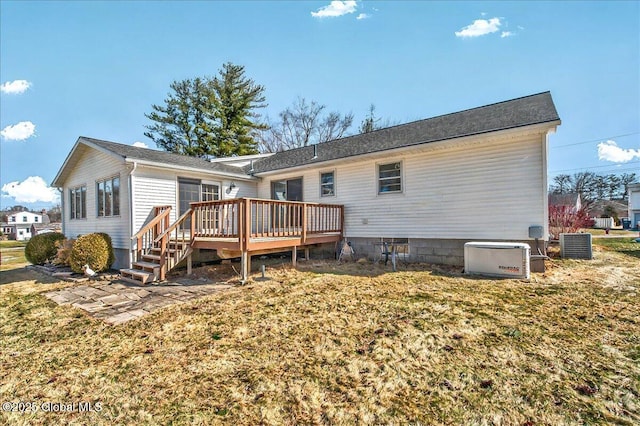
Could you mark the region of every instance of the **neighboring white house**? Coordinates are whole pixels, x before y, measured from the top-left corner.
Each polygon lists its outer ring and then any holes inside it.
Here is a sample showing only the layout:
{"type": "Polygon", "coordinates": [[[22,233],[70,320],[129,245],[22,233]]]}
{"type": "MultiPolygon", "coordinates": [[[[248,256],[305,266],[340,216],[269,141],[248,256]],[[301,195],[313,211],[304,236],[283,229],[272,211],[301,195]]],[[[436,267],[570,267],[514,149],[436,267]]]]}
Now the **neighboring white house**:
{"type": "Polygon", "coordinates": [[[548,195],[548,201],[550,206],[561,206],[570,209],[572,213],[578,212],[582,207],[582,202],[580,193],[556,194],[552,193],[548,195]]]}
{"type": "Polygon", "coordinates": [[[628,196],[628,216],[631,221],[631,227],[635,229],[640,230],[640,183],[636,183],[634,184],[630,184],[628,188],[629,193],[628,196]]]}
{"type": "Polygon", "coordinates": [[[381,237],[407,240],[410,260],[462,265],[464,242],[476,240],[531,242],[529,226],[542,226],[548,236],[547,162],[549,134],[554,132],[560,121],[549,91],[529,96],[374,131],[316,145],[260,156],[209,161],[83,137],[79,137],[52,184],[63,191],[63,233],[69,237],[99,231],[111,234],[117,257],[116,267],[128,267],[133,243],[130,237],[152,218],[154,206],[172,205],[172,221],[189,207],[190,202],[246,197],[338,204],[344,205],[344,233],[359,254],[372,254],[381,237]]]}
{"type": "Polygon", "coordinates": [[[7,223],[2,223],[3,233],[7,235],[9,239],[21,241],[30,239],[32,237],[31,228],[32,224],[43,224],[43,218],[47,215],[43,215],[30,212],[14,212],[7,215],[7,223]]]}

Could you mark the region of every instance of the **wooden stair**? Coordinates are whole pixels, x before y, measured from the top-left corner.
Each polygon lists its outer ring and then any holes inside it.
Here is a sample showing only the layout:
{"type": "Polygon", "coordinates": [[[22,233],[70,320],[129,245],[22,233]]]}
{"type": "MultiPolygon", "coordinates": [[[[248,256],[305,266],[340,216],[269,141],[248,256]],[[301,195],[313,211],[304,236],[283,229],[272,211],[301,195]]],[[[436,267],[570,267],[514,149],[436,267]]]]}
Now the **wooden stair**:
{"type": "MultiPolygon", "coordinates": [[[[141,255],[141,260],[133,262],[131,268],[120,270],[120,279],[135,284],[144,285],[160,280],[161,258],[162,251],[161,247],[152,247],[148,252],[141,255]]],[[[176,265],[186,257],[191,254],[192,250],[190,247],[184,248],[189,245],[182,242],[171,241],[167,244],[168,248],[165,249],[165,256],[174,260],[173,265],[176,265]]]]}

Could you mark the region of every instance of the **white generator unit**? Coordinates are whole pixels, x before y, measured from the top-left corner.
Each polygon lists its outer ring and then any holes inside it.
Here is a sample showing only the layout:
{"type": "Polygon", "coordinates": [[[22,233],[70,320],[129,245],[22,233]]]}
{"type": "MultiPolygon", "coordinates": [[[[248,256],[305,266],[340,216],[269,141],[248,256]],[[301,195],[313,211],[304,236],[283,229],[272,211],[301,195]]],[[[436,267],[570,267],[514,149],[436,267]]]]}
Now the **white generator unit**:
{"type": "Polygon", "coordinates": [[[530,279],[530,246],[525,243],[493,242],[470,242],[464,244],[464,254],[465,274],[471,274],[501,277],[530,279]]]}

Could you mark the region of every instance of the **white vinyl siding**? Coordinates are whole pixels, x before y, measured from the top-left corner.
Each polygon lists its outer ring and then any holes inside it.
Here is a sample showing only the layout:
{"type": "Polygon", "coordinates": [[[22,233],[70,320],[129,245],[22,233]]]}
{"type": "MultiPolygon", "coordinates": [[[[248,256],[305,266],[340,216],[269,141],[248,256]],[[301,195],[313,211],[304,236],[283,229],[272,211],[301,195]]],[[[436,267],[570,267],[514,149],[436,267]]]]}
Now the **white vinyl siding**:
{"type": "MultiPolygon", "coordinates": [[[[362,159],[352,158],[335,164],[336,175],[340,175],[340,190],[330,202],[345,205],[345,229],[347,237],[371,237],[461,239],[499,239],[528,240],[528,226],[546,223],[544,175],[546,171],[543,166],[545,135],[530,135],[495,141],[488,137],[457,146],[443,144],[425,145],[400,153],[386,152],[377,158],[362,159]],[[378,165],[401,162],[402,192],[392,196],[378,196],[378,165]]],[[[304,184],[304,200],[310,202],[327,202],[319,195],[320,171],[310,167],[303,170],[265,176],[258,186],[258,197],[270,198],[270,181],[302,176],[304,184]]]]}
{"type": "Polygon", "coordinates": [[[183,172],[139,165],[136,169],[132,178],[134,202],[134,220],[132,233],[135,234],[146,223],[152,218],[154,206],[168,205],[172,207],[169,221],[174,222],[178,217],[178,178],[183,178],[199,180],[206,186],[205,190],[209,191],[208,196],[213,196],[218,185],[212,183],[216,181],[223,183],[217,188],[219,199],[225,199],[256,196],[256,183],[221,178],[217,179],[215,175],[203,173],[183,172]],[[232,181],[235,188],[229,189],[232,181]]]}
{"type": "Polygon", "coordinates": [[[127,176],[127,166],[118,158],[87,147],[69,174],[65,182],[64,193],[65,199],[63,204],[66,210],[64,217],[65,224],[64,229],[65,235],[69,238],[77,238],[77,236],[95,232],[105,232],[111,236],[114,248],[130,249],[129,225],[129,216],[125,213],[129,211],[127,184],[121,184],[119,189],[120,207],[121,216],[103,217],[98,217],[97,181],[104,176],[127,176]],[[70,210],[72,206],[70,199],[70,189],[80,187],[85,187],[85,217],[81,220],[70,220],[70,210]]]}

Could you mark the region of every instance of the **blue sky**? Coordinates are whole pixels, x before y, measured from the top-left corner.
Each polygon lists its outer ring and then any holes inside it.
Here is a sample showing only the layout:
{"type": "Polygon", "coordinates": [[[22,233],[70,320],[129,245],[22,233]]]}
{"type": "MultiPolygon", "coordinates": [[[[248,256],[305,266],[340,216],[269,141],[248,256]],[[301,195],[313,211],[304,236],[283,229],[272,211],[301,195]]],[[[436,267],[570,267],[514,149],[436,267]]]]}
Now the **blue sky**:
{"type": "Polygon", "coordinates": [[[299,96],[325,104],[329,110],[355,113],[355,130],[373,102],[377,116],[397,122],[411,121],[550,90],[563,123],[551,138],[549,175],[590,170],[601,173],[640,172],[640,2],[417,2],[387,1],[195,2],[1,1],[0,6],[0,167],[1,208],[18,204],[38,209],[55,204],[56,191],[48,187],[79,135],[131,144],[138,141],[153,145],[143,134],[152,103],[161,104],[174,80],[215,74],[228,61],[245,66],[247,76],[265,86],[268,106],[263,112],[274,118],[299,96]]]}

